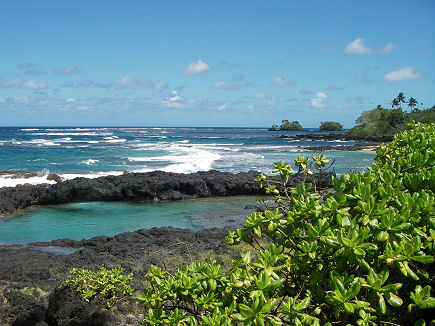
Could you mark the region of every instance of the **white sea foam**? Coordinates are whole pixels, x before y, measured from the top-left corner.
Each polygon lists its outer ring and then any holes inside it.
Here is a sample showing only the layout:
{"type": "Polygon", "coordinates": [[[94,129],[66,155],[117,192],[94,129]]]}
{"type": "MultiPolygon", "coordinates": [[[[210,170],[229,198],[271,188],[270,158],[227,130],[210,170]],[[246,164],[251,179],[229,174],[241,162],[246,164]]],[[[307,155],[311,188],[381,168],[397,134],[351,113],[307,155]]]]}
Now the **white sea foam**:
{"type": "Polygon", "coordinates": [[[99,162],[99,160],[91,159],[87,159],[89,160],[84,160],[79,163],[89,165],[94,164],[99,162]]]}
{"type": "Polygon", "coordinates": [[[82,174],[78,173],[74,173],[58,174],[65,180],[69,180],[81,177],[83,178],[87,178],[91,179],[100,177],[105,176],[114,175],[112,176],[122,175],[123,173],[123,171],[108,171],[106,172],[84,173],[82,174]]]}
{"type": "Polygon", "coordinates": [[[31,133],[31,135],[39,135],[58,136],[109,136],[114,134],[111,132],[40,132],[38,133],[31,133]]]}
{"type": "Polygon", "coordinates": [[[52,184],[57,183],[53,180],[47,180],[47,176],[51,173],[48,170],[44,169],[45,170],[38,171],[37,176],[35,176],[27,178],[16,178],[16,174],[4,175],[0,176],[0,188],[5,187],[14,187],[18,185],[30,184],[34,185],[46,183],[47,184],[52,184]]]}
{"type": "MultiPolygon", "coordinates": [[[[188,146],[181,144],[173,143],[166,149],[169,151],[168,155],[145,157],[128,157],[129,162],[133,162],[150,163],[154,162],[168,164],[164,167],[158,169],[166,172],[187,173],[191,173],[199,171],[206,171],[211,169],[214,162],[222,157],[221,155],[192,146],[188,146]]],[[[140,172],[146,172],[150,170],[148,167],[137,170],[140,172]]]]}
{"type": "Polygon", "coordinates": [[[22,131],[38,131],[39,129],[32,128],[29,128],[25,129],[19,129],[22,131]]]}
{"type": "Polygon", "coordinates": [[[107,143],[123,143],[127,141],[128,140],[124,139],[120,138],[122,139],[111,139],[104,141],[107,143]]]}

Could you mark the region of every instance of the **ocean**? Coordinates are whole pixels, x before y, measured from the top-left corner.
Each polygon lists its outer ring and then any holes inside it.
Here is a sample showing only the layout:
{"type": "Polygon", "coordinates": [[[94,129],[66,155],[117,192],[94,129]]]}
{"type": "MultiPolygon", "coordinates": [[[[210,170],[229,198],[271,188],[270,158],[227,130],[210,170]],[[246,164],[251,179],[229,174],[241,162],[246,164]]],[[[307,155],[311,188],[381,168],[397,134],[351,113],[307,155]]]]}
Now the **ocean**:
{"type": "MultiPolygon", "coordinates": [[[[295,140],[278,136],[317,133],[316,128],[300,131],[272,132],[262,128],[102,128],[27,127],[23,128],[1,127],[0,132],[0,172],[0,187],[22,184],[55,183],[46,178],[51,173],[57,174],[64,180],[80,177],[93,178],[108,175],[121,175],[124,171],[137,172],[161,171],[181,173],[189,173],[214,169],[234,173],[255,170],[268,174],[272,171],[274,162],[285,161],[292,163],[295,158],[301,155],[313,155],[319,151],[307,151],[306,147],[332,146],[337,149],[323,153],[330,159],[335,159],[334,170],[338,175],[352,170],[357,171],[364,170],[372,164],[376,152],[358,151],[340,151],[340,146],[356,144],[356,142],[295,140]],[[6,171],[29,171],[37,173],[25,176],[6,171]]],[[[22,243],[63,238],[79,239],[103,234],[112,235],[123,232],[163,225],[156,216],[170,215],[177,217],[162,223],[170,226],[197,229],[214,226],[237,226],[243,224],[245,198],[240,201],[226,198],[220,200],[220,204],[205,201],[183,202],[177,204],[163,203],[156,205],[149,203],[134,205],[124,204],[109,208],[110,203],[69,204],[52,207],[36,207],[14,215],[0,218],[0,243],[22,243]],[[96,216],[96,210],[113,212],[114,218],[100,218],[99,222],[86,220],[96,216]],[[59,226],[66,223],[65,219],[82,227],[75,228],[73,232],[68,232],[69,228],[59,226]],[[84,231],[89,228],[89,223],[110,225],[110,230],[103,226],[93,228],[91,233],[84,231]],[[225,218],[209,223],[211,212],[216,216],[232,216],[229,220],[225,218]],[[130,224],[115,218],[120,215],[129,216],[130,224]],[[37,224],[46,225],[47,232],[38,231],[37,224]],[[64,222],[57,224],[53,222],[53,216],[64,222]],[[136,214],[140,219],[130,217],[136,214]]]]}

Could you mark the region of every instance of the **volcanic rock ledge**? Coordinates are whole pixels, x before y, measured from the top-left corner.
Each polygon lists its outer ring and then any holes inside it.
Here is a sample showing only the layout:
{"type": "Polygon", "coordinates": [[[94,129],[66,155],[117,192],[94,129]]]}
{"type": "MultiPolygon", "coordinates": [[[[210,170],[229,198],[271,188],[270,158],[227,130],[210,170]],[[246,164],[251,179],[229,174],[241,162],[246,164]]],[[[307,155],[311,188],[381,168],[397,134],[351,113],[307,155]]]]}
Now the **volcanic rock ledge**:
{"type": "MultiPolygon", "coordinates": [[[[78,178],[51,185],[23,186],[11,187],[0,189],[0,214],[10,213],[34,205],[44,205],[86,201],[159,201],[190,199],[217,196],[256,195],[264,194],[264,190],[259,188],[254,180],[259,173],[255,171],[235,174],[213,170],[212,171],[184,174],[168,173],[159,171],[147,173],[130,173],[119,176],[107,176],[94,179],[78,178]]],[[[323,175],[321,182],[319,176],[316,176],[317,182],[322,188],[330,187],[331,172],[323,175]]],[[[304,176],[300,175],[292,179],[289,187],[301,182],[304,176]]]]}

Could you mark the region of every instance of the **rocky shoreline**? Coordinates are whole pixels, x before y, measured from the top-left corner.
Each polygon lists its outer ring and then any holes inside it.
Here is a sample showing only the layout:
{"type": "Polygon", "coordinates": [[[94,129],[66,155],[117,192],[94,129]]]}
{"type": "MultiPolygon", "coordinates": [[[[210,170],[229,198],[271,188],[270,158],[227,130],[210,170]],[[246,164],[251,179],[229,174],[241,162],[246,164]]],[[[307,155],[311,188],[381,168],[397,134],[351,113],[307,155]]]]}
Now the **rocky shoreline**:
{"type": "Polygon", "coordinates": [[[134,298],[144,289],[143,281],[150,265],[156,265],[173,272],[179,267],[190,262],[194,259],[208,259],[208,257],[227,257],[229,251],[224,241],[229,229],[210,229],[194,232],[188,230],[166,227],[125,233],[112,237],[101,236],[86,240],[76,241],[66,239],[25,245],[4,245],[0,247],[0,325],[12,325],[16,326],[37,325],[138,325],[142,317],[142,308],[134,298]],[[85,302],[73,289],[61,286],[72,268],[83,268],[97,271],[100,266],[112,267],[121,265],[127,273],[133,273],[133,280],[131,285],[136,291],[132,297],[118,303],[109,310],[105,308],[105,303],[94,300],[89,303],[85,302]],[[75,249],[62,252],[62,248],[75,249]]]}
{"type": "MultiPolygon", "coordinates": [[[[145,173],[130,173],[118,176],[108,176],[92,179],[78,178],[51,185],[29,185],[4,188],[0,189],[0,214],[7,214],[34,205],[46,205],[88,201],[137,201],[135,202],[178,200],[220,196],[253,195],[259,195],[264,194],[264,190],[259,188],[254,179],[260,173],[255,171],[235,174],[213,170],[212,171],[183,174],[169,173],[160,171],[145,173]]],[[[330,186],[330,174],[324,174],[322,181],[316,176],[317,182],[321,187],[326,188],[330,186]]],[[[300,175],[290,181],[292,186],[302,181],[304,176],[300,175]]]]}
{"type": "MultiPolygon", "coordinates": [[[[138,325],[142,318],[142,308],[133,296],[118,303],[110,309],[106,309],[104,302],[94,301],[87,303],[73,290],[61,285],[72,268],[81,268],[96,270],[102,266],[111,267],[122,266],[126,273],[133,273],[132,287],[137,290],[135,296],[144,288],[144,277],[151,265],[157,265],[171,272],[195,259],[205,260],[212,257],[227,263],[237,256],[237,250],[225,246],[225,237],[230,229],[222,228],[207,229],[196,232],[188,230],[163,227],[124,233],[111,237],[101,236],[79,241],[65,239],[22,245],[6,244],[0,245],[0,325],[26,326],[31,325],[138,325]]],[[[42,205],[84,201],[146,201],[191,199],[216,196],[253,195],[264,194],[264,190],[259,188],[253,179],[260,173],[253,171],[235,174],[213,171],[188,174],[180,174],[160,172],[142,173],[131,173],[120,176],[111,176],[94,179],[79,178],[58,183],[53,185],[19,186],[0,189],[0,213],[5,214],[34,205],[42,205]]],[[[322,181],[316,174],[317,183],[326,189],[331,186],[331,173],[323,175],[322,181]]],[[[290,186],[302,181],[302,175],[292,179],[290,186]]]]}
{"type": "Polygon", "coordinates": [[[393,137],[391,136],[378,137],[374,136],[350,136],[345,134],[339,133],[318,133],[314,134],[300,134],[291,136],[283,135],[277,137],[282,138],[288,138],[296,140],[301,140],[324,141],[351,141],[368,142],[379,143],[388,142],[392,141],[393,137]]]}

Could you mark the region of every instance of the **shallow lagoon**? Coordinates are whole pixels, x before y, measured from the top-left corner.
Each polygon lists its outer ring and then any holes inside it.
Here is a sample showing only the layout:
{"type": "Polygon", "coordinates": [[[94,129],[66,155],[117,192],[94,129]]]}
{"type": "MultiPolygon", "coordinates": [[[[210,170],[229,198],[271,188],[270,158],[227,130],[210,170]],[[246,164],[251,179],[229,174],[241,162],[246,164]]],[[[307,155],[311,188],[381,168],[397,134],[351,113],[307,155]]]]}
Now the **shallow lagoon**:
{"type": "Polygon", "coordinates": [[[32,207],[17,214],[7,216],[0,219],[0,243],[26,243],[42,241],[48,241],[65,238],[76,240],[102,235],[111,236],[124,232],[135,231],[139,229],[166,226],[196,230],[213,227],[239,227],[244,223],[245,217],[251,213],[253,209],[244,209],[248,205],[255,205],[258,197],[250,196],[235,196],[237,197],[211,198],[170,202],[137,203],[127,202],[89,202],[73,203],[61,205],[32,207]]]}

